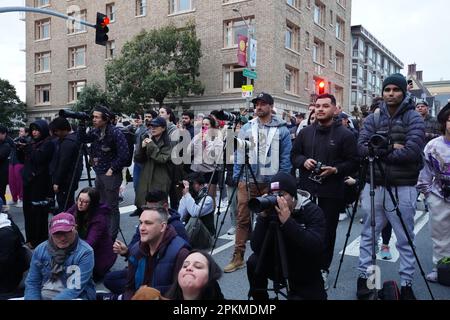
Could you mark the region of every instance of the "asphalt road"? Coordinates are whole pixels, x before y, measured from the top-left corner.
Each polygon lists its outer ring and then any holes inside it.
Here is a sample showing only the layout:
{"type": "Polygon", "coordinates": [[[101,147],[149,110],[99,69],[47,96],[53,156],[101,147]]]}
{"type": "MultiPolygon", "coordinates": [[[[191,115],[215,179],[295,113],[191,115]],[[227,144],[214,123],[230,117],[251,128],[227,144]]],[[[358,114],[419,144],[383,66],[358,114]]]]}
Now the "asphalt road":
{"type": "MultiPolygon", "coordinates": [[[[358,222],[364,213],[358,210],[352,229],[338,282],[336,288],[333,287],[343,247],[350,222],[349,218],[338,223],[337,236],[334,259],[329,275],[330,287],[328,294],[328,300],[355,300],[358,257],[358,242],[362,225],[358,222]]],[[[415,243],[417,252],[425,274],[431,270],[432,266],[431,256],[432,252],[432,247],[428,222],[428,215],[419,210],[416,216],[416,238],[415,243]]],[[[223,275],[219,282],[226,299],[247,300],[248,284],[246,272],[246,267],[235,272],[223,275]]],[[[219,227],[223,224],[213,255],[218,264],[223,267],[229,263],[233,253],[234,236],[225,235],[231,224],[229,214],[220,213],[219,218],[219,227]]],[[[134,191],[131,183],[126,186],[124,201],[120,204],[121,210],[121,229],[127,242],[131,239],[137,224],[137,217],[130,217],[129,213],[133,211],[134,191]]],[[[392,261],[378,260],[378,264],[381,269],[381,282],[388,280],[395,280],[400,283],[398,272],[399,262],[394,249],[392,261]]],[[[416,273],[413,288],[417,298],[423,300],[429,300],[430,296],[420,271],[416,263],[416,273]]],[[[437,284],[429,284],[436,299],[450,299],[450,288],[437,284]]],[[[24,225],[22,209],[11,206],[10,211],[15,221],[24,233],[24,225]]],[[[111,270],[118,270],[125,267],[124,259],[119,257],[111,270]]],[[[248,258],[251,250],[248,243],[245,257],[248,258]]],[[[418,209],[422,208],[422,203],[418,202],[418,209]]],[[[80,186],[86,186],[87,182],[82,182],[80,186]]],[[[102,285],[98,285],[98,289],[104,289],[102,285]]],[[[123,238],[119,233],[119,239],[123,238]]]]}

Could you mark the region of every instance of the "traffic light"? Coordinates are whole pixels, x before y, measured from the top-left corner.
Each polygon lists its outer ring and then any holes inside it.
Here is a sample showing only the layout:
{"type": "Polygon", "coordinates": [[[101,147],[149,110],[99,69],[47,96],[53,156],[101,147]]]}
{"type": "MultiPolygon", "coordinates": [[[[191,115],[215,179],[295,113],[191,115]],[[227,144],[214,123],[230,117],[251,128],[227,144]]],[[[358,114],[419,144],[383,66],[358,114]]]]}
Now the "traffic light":
{"type": "Polygon", "coordinates": [[[320,95],[325,93],[325,83],[322,79],[318,84],[319,91],[318,89],[319,96],[320,95]]]}
{"type": "Polygon", "coordinates": [[[107,41],[108,41],[108,37],[107,33],[109,32],[109,29],[107,25],[110,23],[109,17],[101,13],[97,12],[96,25],[96,38],[95,43],[101,45],[106,45],[107,41]]]}

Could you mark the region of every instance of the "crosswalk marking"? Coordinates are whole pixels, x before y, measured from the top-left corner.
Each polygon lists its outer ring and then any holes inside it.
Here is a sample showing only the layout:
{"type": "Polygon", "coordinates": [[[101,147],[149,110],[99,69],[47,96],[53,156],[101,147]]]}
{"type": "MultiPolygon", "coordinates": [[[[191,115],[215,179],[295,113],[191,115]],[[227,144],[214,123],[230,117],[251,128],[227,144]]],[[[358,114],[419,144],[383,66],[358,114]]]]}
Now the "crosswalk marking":
{"type": "MultiPolygon", "coordinates": [[[[416,214],[414,218],[415,222],[414,233],[416,236],[420,231],[427,223],[429,219],[429,214],[425,212],[421,211],[416,211],[416,214]]],[[[382,260],[377,253],[377,260],[395,263],[399,260],[399,253],[395,245],[396,239],[395,233],[393,233],[389,244],[392,257],[392,260],[382,260]]],[[[350,256],[359,257],[359,253],[360,241],[361,237],[359,236],[350,244],[346,248],[346,252],[345,254],[350,256]]],[[[343,251],[342,250],[338,253],[342,255],[343,251]]]]}

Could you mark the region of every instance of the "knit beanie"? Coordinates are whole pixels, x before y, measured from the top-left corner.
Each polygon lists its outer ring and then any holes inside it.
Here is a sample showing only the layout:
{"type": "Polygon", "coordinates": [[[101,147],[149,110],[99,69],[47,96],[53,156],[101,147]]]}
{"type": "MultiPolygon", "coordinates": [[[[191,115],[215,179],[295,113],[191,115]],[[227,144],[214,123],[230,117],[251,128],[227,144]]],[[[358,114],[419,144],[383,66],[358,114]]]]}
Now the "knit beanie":
{"type": "Polygon", "coordinates": [[[389,85],[394,85],[400,88],[405,96],[406,96],[407,86],[407,81],[405,77],[401,74],[399,73],[395,73],[386,78],[383,82],[383,86],[382,91],[384,92],[385,87],[389,85]]]}

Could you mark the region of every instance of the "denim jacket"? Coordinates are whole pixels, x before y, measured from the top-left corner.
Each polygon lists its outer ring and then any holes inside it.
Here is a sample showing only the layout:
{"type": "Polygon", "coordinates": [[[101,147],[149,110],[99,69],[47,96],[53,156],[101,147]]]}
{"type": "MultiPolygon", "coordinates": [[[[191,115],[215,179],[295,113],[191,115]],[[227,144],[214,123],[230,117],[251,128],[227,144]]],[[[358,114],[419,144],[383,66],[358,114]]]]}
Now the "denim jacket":
{"type": "MultiPolygon", "coordinates": [[[[95,287],[92,276],[94,265],[94,256],[93,249],[83,240],[79,238],[77,247],[66,260],[64,264],[65,268],[65,272],[62,277],[62,282],[67,288],[55,296],[53,300],[71,300],[76,299],[91,300],[95,300],[96,296],[95,287]]],[[[43,285],[50,279],[51,273],[51,257],[47,249],[48,245],[48,240],[38,246],[35,250],[33,254],[28,275],[25,282],[25,300],[42,300],[41,292],[43,285]]]]}

